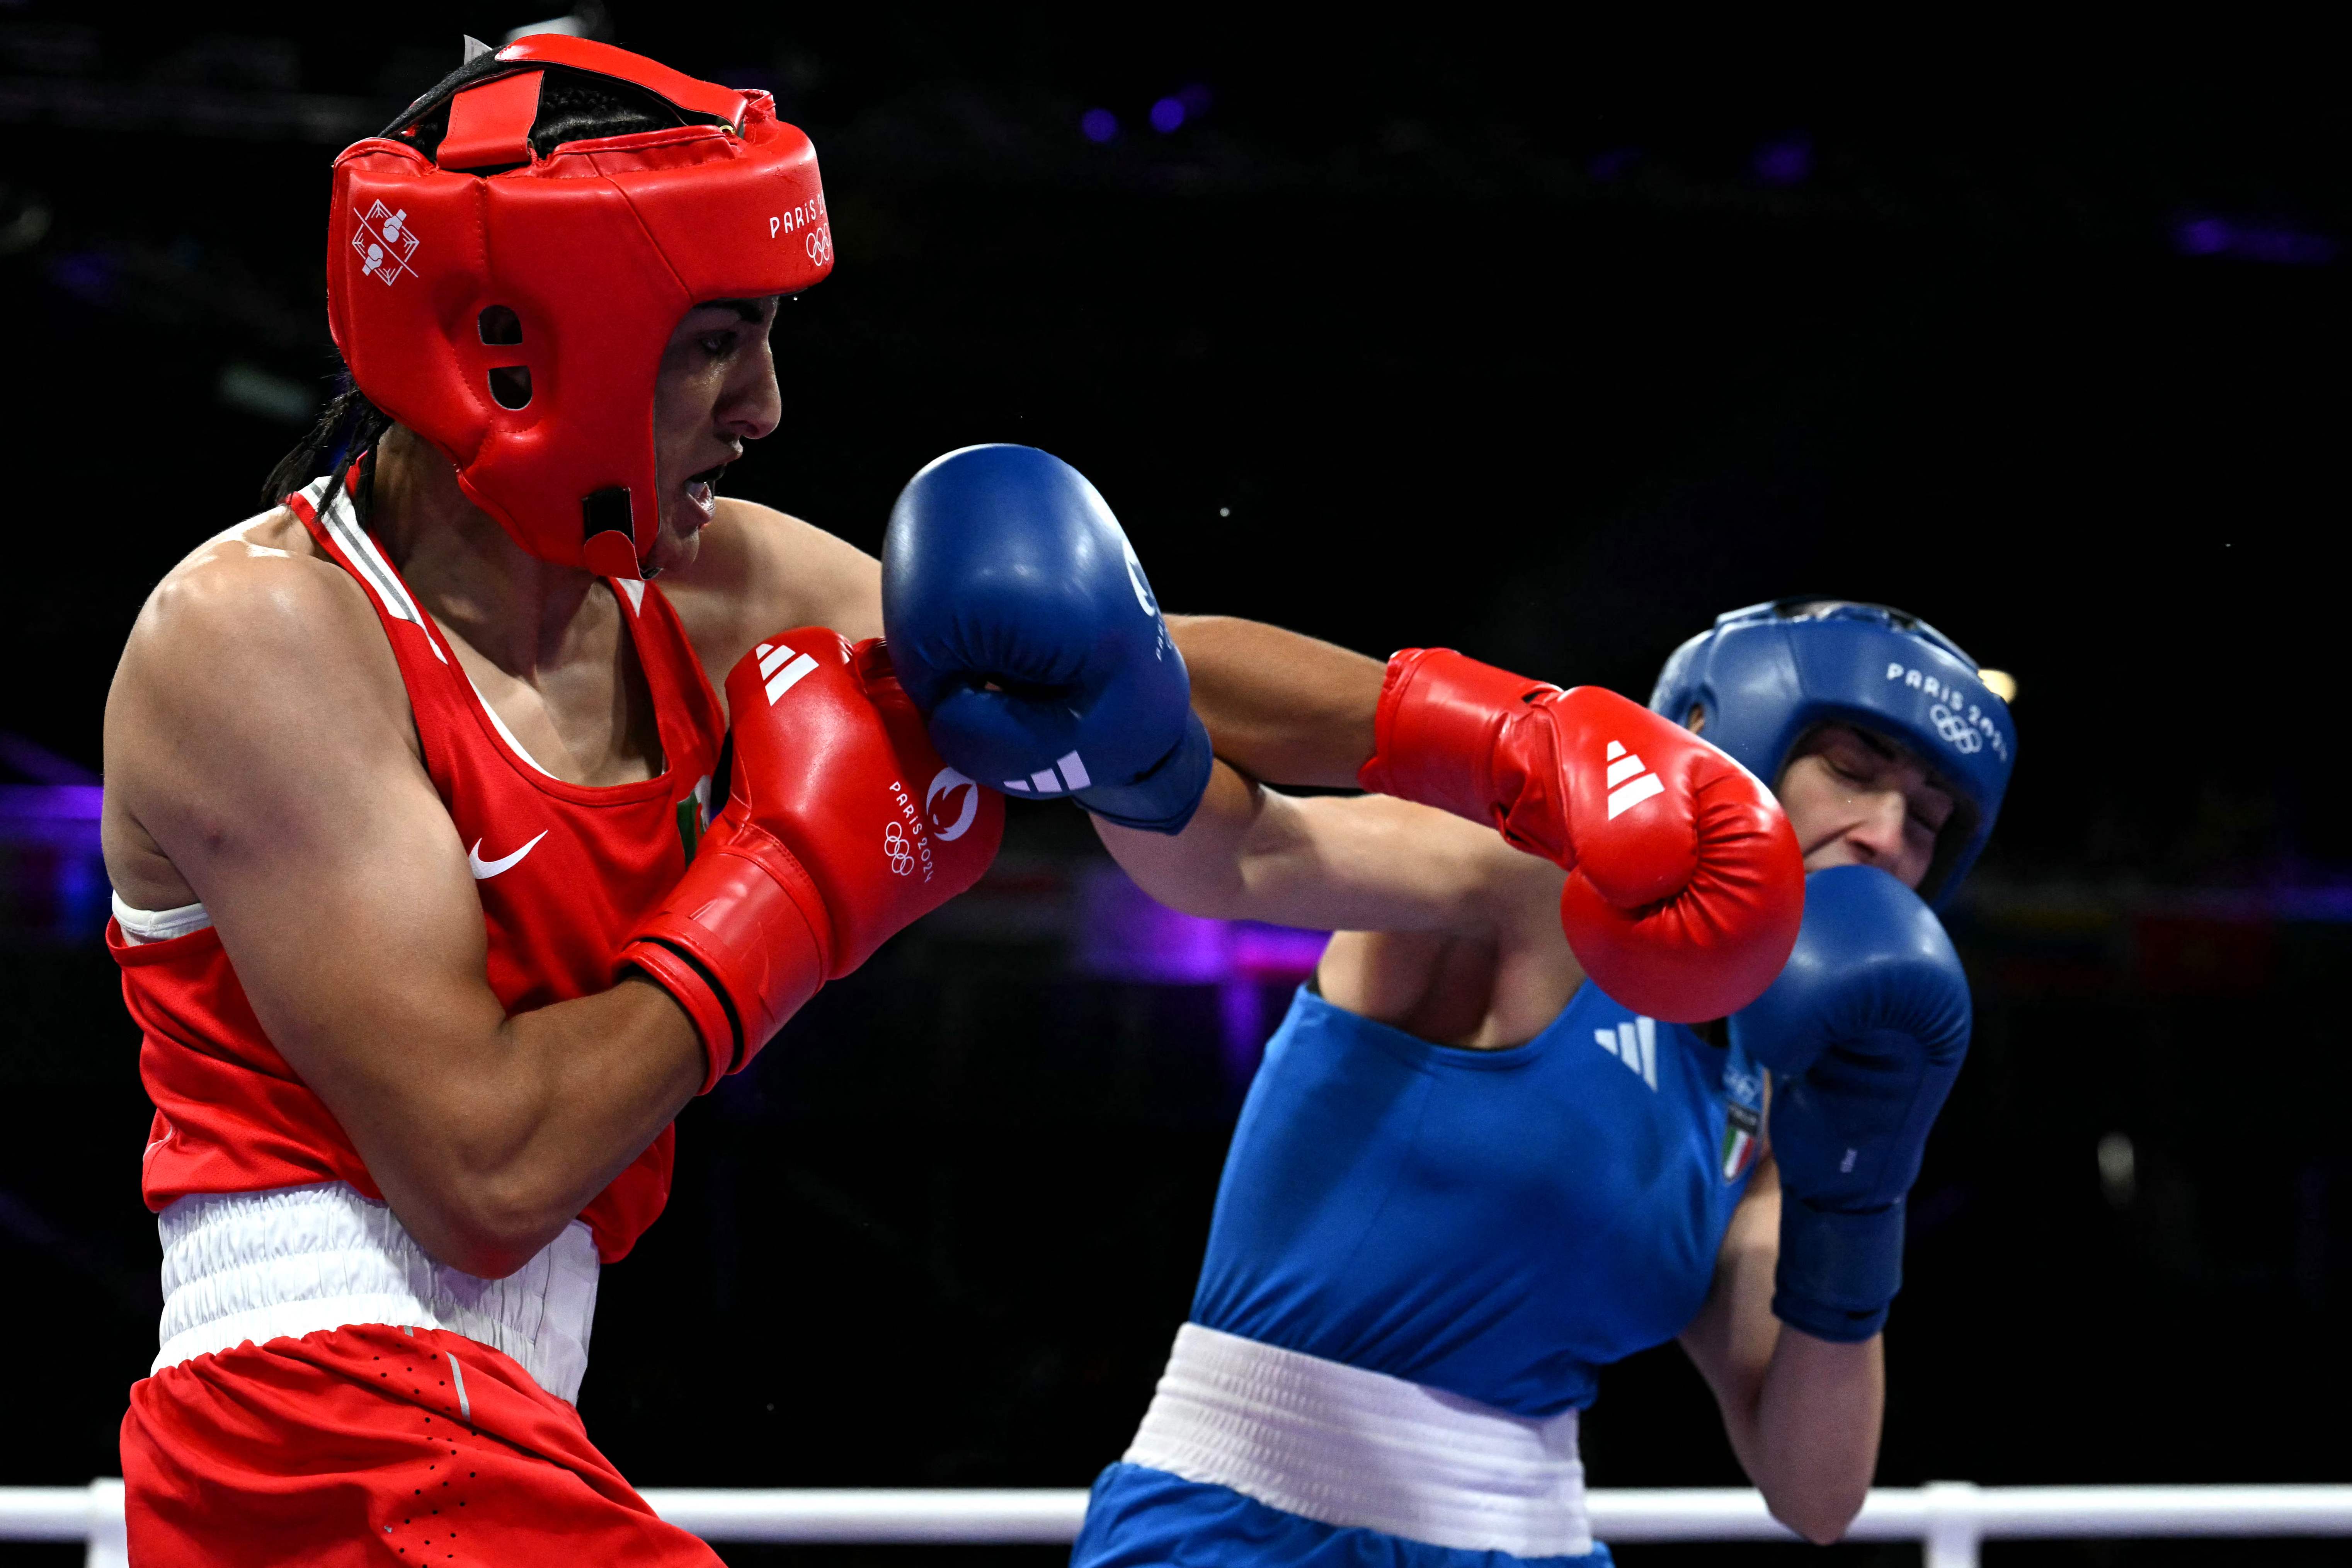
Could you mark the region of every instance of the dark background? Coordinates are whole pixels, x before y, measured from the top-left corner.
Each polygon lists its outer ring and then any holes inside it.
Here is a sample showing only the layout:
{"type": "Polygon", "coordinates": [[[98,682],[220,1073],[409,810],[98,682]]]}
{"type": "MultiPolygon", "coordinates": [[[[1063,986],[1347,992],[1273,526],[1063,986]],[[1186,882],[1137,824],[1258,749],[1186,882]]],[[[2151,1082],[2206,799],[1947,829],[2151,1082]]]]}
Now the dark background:
{"type": "MultiPolygon", "coordinates": [[[[1018,439],[1073,460],[1116,506],[1170,607],[1259,616],[1367,649],[1444,642],[1538,675],[1644,693],[1664,653],[1723,609],[1790,591],[1902,604],[2018,679],[2021,762],[2000,833],[1952,920],[1977,986],[1979,1036],[1913,1201],[1908,1288],[1894,1321],[1884,1483],[2344,1479],[2352,1184],[2340,980],[2352,947],[2352,844],[2333,805],[2340,758],[2347,110],[2314,37],[1610,32],[1580,19],[1539,33],[1480,18],[1287,25],[1254,13],[940,15],[869,7],[716,12],[625,0],[606,35],[698,75],[772,90],[822,155],[841,263],[777,328],[787,418],[729,481],[872,549],[904,478],[948,447],[1018,439]],[[1149,123],[1163,96],[1188,105],[1172,132],[1149,123]]],[[[1083,907],[1102,873],[1076,814],[1021,806],[992,882],[826,993],[751,1072],[687,1111],[672,1212],[606,1279],[583,1410],[593,1436],[640,1485],[1080,1485],[1125,1445],[1185,1303],[1245,1067],[1234,1008],[1279,1015],[1278,973],[1174,984],[1085,957],[1083,907]]],[[[320,252],[329,158],[457,62],[461,32],[499,39],[537,7],[418,5],[108,23],[79,7],[0,0],[0,300],[15,570],[0,633],[20,782],[100,768],[100,714],[115,656],[145,592],[196,541],[249,512],[329,374],[320,252]]],[[[145,1119],[131,1030],[61,850],[11,838],[0,990],[0,1333],[16,1350],[0,1481],[74,1483],[114,1469],[112,1429],[154,1342],[156,1243],[135,1185],[145,1119]]],[[[1612,1373],[1584,1442],[1596,1486],[1728,1484],[1738,1479],[1701,1385],[1670,1348],[1612,1373]]],[[[2184,1562],[2210,1547],[1990,1545],[1992,1563],[2184,1562]]],[[[923,1559],[938,1552],[729,1550],[730,1561],[923,1559]]],[[[1630,1564],[1800,1549],[1628,1549],[1630,1564]]],[[[2310,1543],[2263,1548],[2271,1561],[2339,1559],[2310,1543]]]]}

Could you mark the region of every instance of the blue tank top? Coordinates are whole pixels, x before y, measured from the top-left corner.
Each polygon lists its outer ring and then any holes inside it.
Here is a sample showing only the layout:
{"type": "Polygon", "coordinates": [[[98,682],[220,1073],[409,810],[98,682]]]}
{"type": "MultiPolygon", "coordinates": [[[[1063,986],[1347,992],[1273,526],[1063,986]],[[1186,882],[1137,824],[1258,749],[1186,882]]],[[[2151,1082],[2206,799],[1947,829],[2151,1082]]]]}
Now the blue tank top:
{"type": "Polygon", "coordinates": [[[1353,1014],[1303,988],[1271,1041],[1245,1102],[1223,1172],[1192,1320],[1204,1326],[1439,1388],[1520,1415],[1540,1416],[1592,1402],[1597,1368],[1677,1335],[1705,1302],[1724,1234],[1752,1165],[1763,1077],[1739,1051],[1711,1047],[1689,1028],[1637,1016],[1587,983],[1545,1031],[1519,1047],[1485,1052],[1437,1045],[1353,1014]]]}

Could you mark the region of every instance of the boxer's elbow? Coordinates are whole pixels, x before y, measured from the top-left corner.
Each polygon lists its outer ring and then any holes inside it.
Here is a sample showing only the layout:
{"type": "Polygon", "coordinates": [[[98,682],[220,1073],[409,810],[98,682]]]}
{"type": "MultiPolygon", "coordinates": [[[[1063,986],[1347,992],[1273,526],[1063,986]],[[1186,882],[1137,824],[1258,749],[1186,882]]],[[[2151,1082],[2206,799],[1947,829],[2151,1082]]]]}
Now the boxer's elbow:
{"type": "Polygon", "coordinates": [[[1098,837],[1130,880],[1155,901],[1183,913],[1207,918],[1232,918],[1244,892],[1243,882],[1229,848],[1205,842],[1205,836],[1181,835],[1173,837],[1120,826],[1097,817],[1093,819],[1098,837]]]}
{"type": "Polygon", "coordinates": [[[415,1239],[437,1262],[479,1278],[499,1279],[515,1272],[561,1234],[576,1214],[578,1202],[535,1140],[500,1117],[482,1126],[452,1110],[432,1138],[420,1140],[409,1157],[399,1162],[399,1180],[383,1182],[387,1197],[415,1239]]]}
{"type": "Polygon", "coordinates": [[[1842,1540],[1858,1514],[1868,1492],[1866,1480],[1860,1487],[1796,1487],[1781,1489],[1767,1495],[1767,1503],[1773,1516],[1811,1544],[1828,1546],[1842,1540]]]}
{"type": "Polygon", "coordinates": [[[395,1207],[413,1236],[428,1254],[445,1266],[484,1279],[502,1279],[517,1271],[558,1237],[573,1216],[562,1205],[549,1202],[537,1184],[508,1173],[474,1173],[460,1177],[442,1177],[395,1207]]]}
{"type": "Polygon", "coordinates": [[[1098,834],[1129,876],[1156,901],[1186,914],[1210,919],[1280,921],[1294,915],[1302,892],[1311,900],[1326,880],[1322,861],[1328,852],[1298,812],[1299,802],[1258,785],[1220,762],[1190,826],[1174,837],[1097,823],[1098,834]]]}

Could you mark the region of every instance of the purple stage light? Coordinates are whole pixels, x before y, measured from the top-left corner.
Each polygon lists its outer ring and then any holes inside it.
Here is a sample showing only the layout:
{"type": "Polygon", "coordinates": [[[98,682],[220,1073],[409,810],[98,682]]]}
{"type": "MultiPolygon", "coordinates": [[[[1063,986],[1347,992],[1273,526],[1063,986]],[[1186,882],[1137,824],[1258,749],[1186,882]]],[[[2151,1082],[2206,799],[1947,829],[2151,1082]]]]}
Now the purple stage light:
{"type": "Polygon", "coordinates": [[[1187,115],[1186,105],[1177,97],[1167,97],[1155,101],[1150,110],[1150,121],[1155,131],[1163,134],[1171,133],[1183,124],[1187,115]]]}
{"type": "Polygon", "coordinates": [[[2276,919],[2315,922],[2352,923],[2352,884],[2305,888],[2275,889],[2271,895],[2271,907],[2276,919]]]}
{"type": "Polygon", "coordinates": [[[2176,247],[2184,254],[2195,256],[2215,255],[2224,252],[2230,247],[2231,233],[2229,226],[2221,220],[2208,217],[2188,220],[2177,226],[2175,232],[2176,247]]]}
{"type": "Polygon", "coordinates": [[[1316,969],[1329,941],[1328,932],[1234,921],[1231,928],[1231,949],[1235,973],[1255,981],[1277,984],[1298,984],[1316,969]]]}
{"type": "Polygon", "coordinates": [[[1588,162],[1587,172],[1591,179],[1603,183],[1613,182],[1633,167],[1642,155],[1637,148],[1622,147],[1597,153],[1588,162]]]}
{"type": "Polygon", "coordinates": [[[2176,250],[2192,257],[2223,256],[2273,265],[2321,266],[2335,262],[2342,249],[2336,240],[2279,223],[2251,223],[2200,214],[2177,222],[2172,234],[2176,250]]]}
{"type": "Polygon", "coordinates": [[[49,280],[59,289],[88,303],[105,306],[114,302],[120,270],[113,258],[99,251],[88,250],[67,254],[53,260],[48,268],[49,280]]]}
{"type": "Polygon", "coordinates": [[[1081,117],[1080,127],[1082,132],[1089,141],[1098,144],[1108,143],[1118,135],[1118,124],[1116,116],[1108,110],[1097,107],[1087,110],[1081,117]]]}
{"type": "Polygon", "coordinates": [[[1810,138],[1801,134],[1763,144],[1755,152],[1752,166],[1758,179],[1768,184],[1790,185],[1803,183],[1812,172],[1813,152],[1810,138]]]}
{"type": "Polygon", "coordinates": [[[1075,959],[1079,971],[1109,979],[1177,984],[1218,984],[1232,977],[1234,968],[1229,947],[1227,922],[1184,914],[1157,903],[1114,868],[1090,869],[1080,882],[1075,959]]]}
{"type": "Polygon", "coordinates": [[[1329,938],[1325,932],[1192,916],[1155,902],[1115,865],[1091,866],[1079,879],[1075,956],[1077,970],[1102,979],[1166,984],[1214,985],[1219,993],[1220,1055],[1229,1081],[1242,1085],[1255,1072],[1266,1035],[1273,1024],[1265,987],[1297,985],[1313,972],[1329,938]]]}
{"type": "Polygon", "coordinates": [[[68,942],[95,941],[106,921],[109,891],[100,841],[103,790],[94,773],[20,737],[0,732],[0,936],[68,942]]]}
{"type": "Polygon", "coordinates": [[[104,791],[100,784],[0,784],[0,836],[12,836],[19,831],[46,837],[54,830],[70,837],[85,833],[94,844],[104,791]],[[90,825],[77,830],[75,824],[90,825]]]}
{"type": "Polygon", "coordinates": [[[1160,905],[1115,866],[1090,867],[1079,881],[1075,959],[1078,970],[1106,978],[1167,984],[1297,984],[1313,971],[1329,937],[1326,932],[1192,916],[1160,905]]]}

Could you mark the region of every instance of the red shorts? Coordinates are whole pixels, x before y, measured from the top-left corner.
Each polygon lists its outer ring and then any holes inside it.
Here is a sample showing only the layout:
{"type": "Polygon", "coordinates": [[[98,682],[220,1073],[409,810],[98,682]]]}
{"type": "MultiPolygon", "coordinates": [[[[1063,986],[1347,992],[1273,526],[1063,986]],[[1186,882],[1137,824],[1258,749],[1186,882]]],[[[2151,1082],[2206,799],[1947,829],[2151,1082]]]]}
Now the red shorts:
{"type": "Polygon", "coordinates": [[[481,1343],[447,1331],[359,1325],[200,1356],[135,1384],[121,1434],[131,1559],[135,1568],[177,1568],[184,1564],[299,1564],[341,1568],[402,1563],[719,1568],[719,1559],[698,1539],[661,1521],[588,1439],[575,1409],[541,1389],[515,1362],[481,1343]]]}

